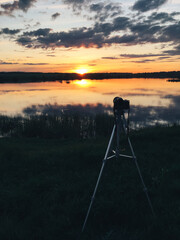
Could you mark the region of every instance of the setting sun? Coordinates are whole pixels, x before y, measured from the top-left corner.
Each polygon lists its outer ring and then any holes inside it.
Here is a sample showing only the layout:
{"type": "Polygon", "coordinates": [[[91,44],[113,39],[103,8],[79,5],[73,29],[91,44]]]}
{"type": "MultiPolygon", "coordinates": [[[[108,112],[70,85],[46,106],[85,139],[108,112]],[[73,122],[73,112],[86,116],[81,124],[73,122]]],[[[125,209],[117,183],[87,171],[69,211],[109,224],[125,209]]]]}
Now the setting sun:
{"type": "Polygon", "coordinates": [[[88,70],[86,69],[77,69],[76,72],[77,73],[82,75],[88,72],[88,70]]]}

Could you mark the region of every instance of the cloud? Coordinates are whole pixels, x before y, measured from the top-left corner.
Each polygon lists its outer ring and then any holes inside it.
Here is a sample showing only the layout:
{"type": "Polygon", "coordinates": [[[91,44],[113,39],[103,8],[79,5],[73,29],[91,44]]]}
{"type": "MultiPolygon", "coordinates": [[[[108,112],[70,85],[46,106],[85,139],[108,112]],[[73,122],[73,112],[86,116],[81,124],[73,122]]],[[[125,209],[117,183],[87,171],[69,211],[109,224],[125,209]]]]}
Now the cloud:
{"type": "Polygon", "coordinates": [[[118,3],[110,2],[106,3],[100,2],[98,3],[94,3],[89,5],[89,11],[94,14],[94,17],[90,17],[90,19],[94,18],[93,19],[101,21],[101,22],[107,20],[109,18],[113,18],[122,13],[121,5],[118,3]]]}
{"type": "Polygon", "coordinates": [[[36,27],[42,24],[39,23],[41,22],[37,22],[32,26],[36,27]]]}
{"type": "MultiPolygon", "coordinates": [[[[105,24],[97,23],[94,27],[90,28],[83,27],[78,29],[74,29],[67,32],[51,32],[51,29],[47,28],[29,32],[24,32],[22,36],[17,39],[17,43],[23,46],[30,48],[47,48],[66,47],[64,48],[77,47],[75,48],[83,47],[87,48],[90,47],[94,47],[99,48],[104,46],[105,44],[109,45],[116,42],[111,39],[108,39],[108,35],[115,31],[125,30],[129,24],[129,19],[126,17],[118,17],[113,20],[113,23],[109,23],[105,24]]],[[[127,36],[123,36],[121,42],[127,42],[129,37],[131,41],[131,37],[127,36]]],[[[134,40],[134,35],[133,38],[134,40]]]]}
{"type": "MultiPolygon", "coordinates": [[[[134,59],[143,58],[140,60],[132,61],[130,62],[139,63],[145,63],[155,61],[160,60],[169,59],[170,59],[170,56],[166,56],[169,55],[174,55],[172,54],[178,55],[178,48],[179,50],[179,54],[180,52],[180,46],[175,50],[173,50],[165,51],[159,54],[122,54],[118,56],[120,57],[102,57],[102,59],[112,60],[123,59],[134,59]],[[152,57],[156,57],[153,59],[142,59],[145,58],[150,58],[152,57]]],[[[171,60],[167,60],[169,61],[171,60]]]]}
{"type": "Polygon", "coordinates": [[[56,55],[54,54],[49,54],[45,56],[52,57],[56,57],[56,55]]]}
{"type": "Polygon", "coordinates": [[[2,8],[7,12],[11,12],[19,8],[18,1],[14,1],[13,3],[9,3],[1,4],[1,8],[2,8]]]}
{"type": "Polygon", "coordinates": [[[169,41],[173,41],[177,43],[179,43],[180,35],[180,21],[178,22],[177,22],[164,28],[163,30],[163,34],[162,34],[164,39],[168,42],[169,41]]]}
{"type": "Polygon", "coordinates": [[[0,34],[14,35],[20,32],[22,30],[18,29],[12,29],[6,28],[2,28],[0,32],[0,34]]]}
{"type": "Polygon", "coordinates": [[[27,36],[36,36],[34,37],[44,36],[44,37],[48,35],[50,33],[51,29],[49,28],[44,28],[42,29],[41,27],[40,29],[33,31],[28,32],[24,32],[24,34],[22,35],[27,36]]]}
{"type": "Polygon", "coordinates": [[[61,15],[61,14],[57,12],[55,13],[51,16],[53,20],[54,20],[61,15]]]}
{"type": "Polygon", "coordinates": [[[82,47],[101,47],[102,45],[103,40],[102,38],[102,34],[95,34],[95,33],[92,29],[88,28],[81,28],[77,29],[71,30],[68,32],[55,32],[57,33],[50,32],[50,29],[39,29],[35,31],[27,32],[25,32],[22,36],[17,39],[17,43],[23,46],[25,46],[29,48],[47,48],[66,47],[64,48],[75,47],[77,48],[82,47]]]}
{"type": "Polygon", "coordinates": [[[111,1],[85,0],[63,0],[64,3],[72,8],[75,13],[79,15],[81,14],[89,20],[96,20],[105,21],[110,18],[113,18],[122,13],[121,4],[121,3],[111,1]],[[83,9],[86,13],[86,14],[83,15],[83,9]],[[88,11],[88,15],[87,13],[88,11]]]}
{"type": "Polygon", "coordinates": [[[132,61],[130,62],[137,63],[145,63],[157,61],[154,59],[142,59],[144,60],[132,61]]]}
{"type": "Polygon", "coordinates": [[[47,89],[27,89],[23,90],[0,90],[0,95],[2,95],[12,93],[20,93],[25,91],[28,92],[32,92],[39,91],[37,92],[42,91],[50,91],[47,89]]]}
{"type": "Polygon", "coordinates": [[[161,22],[159,23],[173,22],[175,21],[174,16],[177,14],[172,15],[174,14],[170,14],[165,12],[159,12],[161,13],[154,12],[156,13],[151,13],[153,14],[148,17],[148,21],[151,23],[152,22],[161,22]]]}
{"type": "Polygon", "coordinates": [[[116,60],[121,58],[115,57],[102,57],[102,59],[112,60],[116,60]]]}
{"type": "MultiPolygon", "coordinates": [[[[177,50],[176,46],[179,44],[180,34],[180,22],[174,19],[170,14],[162,13],[153,13],[145,18],[139,19],[131,19],[130,17],[118,16],[108,20],[108,22],[105,22],[98,19],[91,27],[86,27],[74,28],[68,31],[53,32],[53,30],[49,28],[41,28],[34,31],[28,31],[24,33],[17,37],[16,42],[20,45],[24,46],[28,48],[41,48],[45,49],[50,48],[54,49],[55,48],[78,48],[82,47],[87,48],[101,48],[105,46],[118,45],[123,45],[130,46],[142,44],[163,43],[168,43],[174,46],[174,50],[177,50]]],[[[163,52],[160,54],[128,55],[120,55],[120,57],[128,58],[153,57],[160,57],[164,56],[168,54],[168,52],[163,52]]],[[[99,9],[99,6],[94,6],[95,10],[99,9]]],[[[175,55],[175,51],[173,52],[169,52],[169,54],[175,55]]]]}
{"type": "Polygon", "coordinates": [[[153,57],[162,56],[162,54],[121,54],[120,56],[123,58],[140,58],[153,57]]]}
{"type": "Polygon", "coordinates": [[[180,45],[178,45],[173,49],[171,50],[167,50],[163,51],[164,54],[174,56],[180,56],[180,45]]]}
{"type": "Polygon", "coordinates": [[[23,65],[28,65],[32,66],[37,65],[50,65],[47,63],[23,63],[23,65]]]}
{"type": "Polygon", "coordinates": [[[14,62],[7,62],[0,60],[0,65],[11,65],[18,64],[20,63],[14,62]]]}
{"type": "Polygon", "coordinates": [[[145,12],[151,10],[156,9],[167,2],[167,0],[139,0],[137,1],[136,1],[132,8],[134,10],[136,10],[140,12],[145,12]]]}
{"type": "Polygon", "coordinates": [[[91,0],[63,0],[64,3],[73,7],[74,11],[77,7],[79,8],[80,7],[81,8],[84,4],[93,1],[91,0]]]}
{"type": "Polygon", "coordinates": [[[16,10],[21,10],[25,12],[27,12],[29,8],[33,6],[33,2],[34,3],[38,0],[17,0],[12,3],[5,3],[0,5],[3,10],[4,8],[4,11],[2,11],[1,10],[0,15],[6,14],[4,15],[11,15],[12,12],[16,10]]]}
{"type": "Polygon", "coordinates": [[[5,62],[7,61],[0,60],[0,65],[13,65],[17,64],[15,65],[19,64],[32,66],[37,65],[49,65],[49,63],[27,63],[13,62],[5,62]]]}

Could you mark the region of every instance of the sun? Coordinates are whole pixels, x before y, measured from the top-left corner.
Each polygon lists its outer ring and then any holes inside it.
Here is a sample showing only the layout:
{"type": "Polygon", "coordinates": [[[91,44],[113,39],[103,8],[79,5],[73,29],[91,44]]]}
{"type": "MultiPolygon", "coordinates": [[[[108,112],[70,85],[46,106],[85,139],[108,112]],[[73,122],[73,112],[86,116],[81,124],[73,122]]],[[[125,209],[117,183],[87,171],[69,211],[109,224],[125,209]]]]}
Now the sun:
{"type": "Polygon", "coordinates": [[[82,75],[88,72],[88,70],[84,68],[80,68],[82,69],[77,69],[76,72],[77,73],[81,75],[82,75]]]}

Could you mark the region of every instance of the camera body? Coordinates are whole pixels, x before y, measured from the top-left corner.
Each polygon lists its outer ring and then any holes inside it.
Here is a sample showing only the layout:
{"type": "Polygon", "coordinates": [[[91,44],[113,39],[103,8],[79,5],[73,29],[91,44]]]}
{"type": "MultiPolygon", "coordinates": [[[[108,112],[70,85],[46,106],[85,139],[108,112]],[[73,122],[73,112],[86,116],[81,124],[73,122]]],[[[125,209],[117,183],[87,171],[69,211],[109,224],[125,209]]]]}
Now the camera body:
{"type": "Polygon", "coordinates": [[[114,111],[118,111],[129,110],[130,109],[130,105],[129,100],[123,100],[123,99],[119,97],[115,97],[113,101],[114,105],[114,111]]]}

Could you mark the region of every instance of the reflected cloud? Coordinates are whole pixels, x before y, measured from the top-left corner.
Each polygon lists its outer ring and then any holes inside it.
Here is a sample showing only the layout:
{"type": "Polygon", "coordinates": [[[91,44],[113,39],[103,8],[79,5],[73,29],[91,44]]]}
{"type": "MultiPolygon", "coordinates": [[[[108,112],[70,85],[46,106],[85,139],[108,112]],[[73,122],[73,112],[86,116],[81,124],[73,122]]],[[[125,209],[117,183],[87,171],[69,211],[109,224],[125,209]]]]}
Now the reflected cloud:
{"type": "Polygon", "coordinates": [[[40,104],[36,105],[32,105],[29,107],[23,109],[23,113],[29,115],[34,115],[38,114],[47,115],[55,115],[60,116],[64,114],[71,114],[90,115],[94,115],[99,114],[106,113],[112,110],[112,107],[109,105],[104,105],[99,103],[97,104],[92,104],[80,105],[82,104],[73,105],[67,104],[69,105],[59,105],[56,103],[54,104],[48,104],[42,105],[40,104]]]}
{"type": "Polygon", "coordinates": [[[109,92],[105,93],[102,93],[102,95],[111,95],[116,96],[114,95],[119,95],[119,92],[109,92]]]}
{"type": "Polygon", "coordinates": [[[27,92],[42,91],[49,91],[49,89],[26,89],[22,90],[0,90],[0,95],[11,93],[27,92]]]}
{"type": "MultiPolygon", "coordinates": [[[[180,122],[180,96],[167,95],[165,98],[171,98],[171,103],[169,107],[153,106],[145,106],[137,105],[139,106],[131,105],[130,122],[131,120],[131,128],[150,126],[158,124],[172,124],[180,122]]],[[[23,112],[26,115],[54,115],[61,116],[65,114],[68,115],[72,115],[89,116],[94,117],[99,114],[113,115],[113,110],[111,105],[105,105],[98,103],[99,104],[73,105],[60,105],[56,104],[33,105],[24,109],[23,112]]]]}
{"type": "MultiPolygon", "coordinates": [[[[130,96],[155,96],[159,94],[146,93],[148,94],[142,93],[134,93],[128,92],[126,93],[121,93],[121,95],[122,97],[127,96],[125,97],[130,96]]],[[[102,95],[115,95],[113,96],[118,95],[119,95],[119,92],[112,92],[108,93],[102,93],[102,95]]]]}

